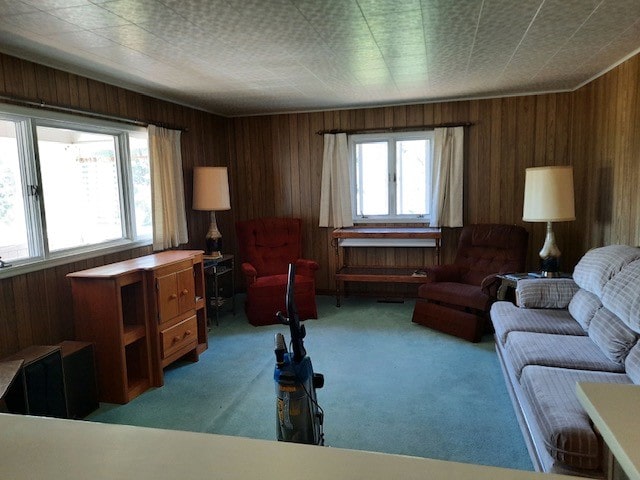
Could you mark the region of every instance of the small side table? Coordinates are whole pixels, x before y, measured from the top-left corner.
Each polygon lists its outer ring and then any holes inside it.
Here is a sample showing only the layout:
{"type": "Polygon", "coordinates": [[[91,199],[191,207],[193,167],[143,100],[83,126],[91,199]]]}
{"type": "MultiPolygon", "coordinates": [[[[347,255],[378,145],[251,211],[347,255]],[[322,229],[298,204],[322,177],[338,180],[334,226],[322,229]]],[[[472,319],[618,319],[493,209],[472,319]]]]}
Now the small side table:
{"type": "Polygon", "coordinates": [[[216,258],[204,255],[204,269],[206,284],[207,308],[207,314],[211,319],[211,311],[215,312],[215,320],[217,326],[219,323],[219,313],[224,305],[231,305],[231,310],[235,316],[235,300],[234,269],[234,255],[228,254],[224,254],[220,257],[216,258]]]}

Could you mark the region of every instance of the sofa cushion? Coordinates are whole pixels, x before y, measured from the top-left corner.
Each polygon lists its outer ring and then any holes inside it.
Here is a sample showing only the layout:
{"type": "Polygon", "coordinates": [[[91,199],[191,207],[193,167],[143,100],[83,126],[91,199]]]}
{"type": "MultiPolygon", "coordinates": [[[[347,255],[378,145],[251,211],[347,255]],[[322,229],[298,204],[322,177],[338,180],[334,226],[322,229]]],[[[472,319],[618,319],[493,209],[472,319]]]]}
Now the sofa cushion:
{"type": "Polygon", "coordinates": [[[624,372],[624,366],[606,357],[599,347],[587,336],[556,335],[544,333],[520,332],[512,332],[508,335],[505,347],[512,364],[513,369],[519,379],[523,368],[529,365],[537,365],[582,370],[604,371],[618,373],[624,372]]]}
{"type": "Polygon", "coordinates": [[[636,332],[640,332],[640,260],[636,260],[626,266],[605,285],[601,296],[603,305],[616,314],[625,324],[636,332]]]}
{"type": "Polygon", "coordinates": [[[580,289],[574,296],[568,306],[568,309],[571,315],[583,328],[586,332],[588,330],[590,323],[598,309],[602,307],[600,300],[596,295],[584,289],[580,289]]]}
{"type": "Polygon", "coordinates": [[[601,307],[596,313],[590,325],[588,332],[589,336],[609,359],[622,365],[630,349],[637,341],[637,334],[631,330],[614,314],[605,307],[601,307]]]}
{"type": "Polygon", "coordinates": [[[636,260],[640,259],[640,248],[622,245],[611,245],[605,247],[595,248],[589,251],[583,256],[574,269],[573,277],[576,283],[581,287],[601,297],[604,285],[628,264],[636,260]]]}
{"type": "Polygon", "coordinates": [[[640,384],[640,342],[637,342],[630,350],[625,360],[625,370],[626,374],[630,377],[631,381],[636,384],[640,384]]]}
{"type": "Polygon", "coordinates": [[[585,331],[571,316],[567,310],[553,310],[523,309],[515,306],[509,302],[504,301],[494,303],[491,309],[491,317],[497,341],[504,345],[510,332],[515,332],[519,331],[566,335],[586,335],[585,331]]]}
{"type": "Polygon", "coordinates": [[[576,382],[632,383],[625,374],[577,370],[537,366],[527,366],[522,372],[521,387],[528,399],[541,431],[546,447],[552,458],[576,468],[589,469],[598,469],[600,465],[601,452],[598,438],[591,427],[589,418],[578,400],[576,393],[576,382]]]}
{"type": "Polygon", "coordinates": [[[516,294],[519,306],[525,308],[542,308],[561,309],[566,308],[574,295],[580,289],[572,279],[566,278],[555,278],[545,279],[539,278],[537,279],[524,279],[517,282],[516,294]]]}

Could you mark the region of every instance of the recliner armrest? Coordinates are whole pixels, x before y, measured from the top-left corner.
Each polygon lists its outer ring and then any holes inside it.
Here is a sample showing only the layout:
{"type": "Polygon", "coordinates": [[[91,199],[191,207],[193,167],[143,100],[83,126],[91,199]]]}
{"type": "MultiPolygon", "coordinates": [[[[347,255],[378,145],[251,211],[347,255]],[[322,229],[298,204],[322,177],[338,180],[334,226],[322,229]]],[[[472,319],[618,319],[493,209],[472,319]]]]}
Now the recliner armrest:
{"type": "Polygon", "coordinates": [[[560,309],[567,308],[572,298],[579,289],[578,285],[571,278],[541,278],[537,279],[525,279],[517,281],[516,294],[516,301],[519,307],[524,308],[539,308],[560,309]]]}
{"type": "Polygon", "coordinates": [[[425,268],[424,271],[426,274],[426,283],[437,282],[459,282],[466,269],[455,265],[450,264],[448,265],[441,265],[425,268]]]}
{"type": "Polygon", "coordinates": [[[316,261],[308,259],[296,259],[296,274],[308,277],[315,277],[315,271],[319,270],[319,265],[316,261]]]}
{"type": "Polygon", "coordinates": [[[256,281],[257,275],[257,271],[254,266],[247,262],[241,264],[241,270],[246,280],[247,286],[251,285],[256,281]]]}
{"type": "Polygon", "coordinates": [[[496,276],[499,274],[490,274],[483,279],[480,287],[483,293],[488,296],[494,301],[497,297],[497,293],[499,288],[501,284],[501,280],[496,276]]]}

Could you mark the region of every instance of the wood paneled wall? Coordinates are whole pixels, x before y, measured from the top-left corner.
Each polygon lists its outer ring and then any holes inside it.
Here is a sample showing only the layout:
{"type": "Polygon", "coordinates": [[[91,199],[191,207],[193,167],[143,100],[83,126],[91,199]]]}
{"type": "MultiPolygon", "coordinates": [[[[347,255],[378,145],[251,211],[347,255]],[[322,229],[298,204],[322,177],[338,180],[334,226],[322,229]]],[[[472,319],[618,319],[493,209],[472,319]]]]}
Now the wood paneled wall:
{"type": "MultiPolygon", "coordinates": [[[[464,122],[474,123],[467,128],[464,213],[465,223],[499,222],[523,225],[531,233],[528,258],[529,268],[537,267],[537,252],[544,241],[544,225],[521,222],[525,167],[573,164],[575,171],[577,220],[554,226],[565,267],[569,271],[588,248],[613,243],[640,245],[640,119],[640,59],[638,55],[576,92],[468,101],[227,119],[0,54],[0,93],[129,118],[181,126],[189,130],[183,134],[183,158],[187,206],[190,202],[193,165],[229,165],[233,210],[217,214],[226,250],[236,253],[234,220],[271,216],[294,216],[304,219],[304,254],[321,263],[317,285],[320,292],[332,292],[335,286],[333,278],[336,262],[330,239],[330,229],[318,227],[322,153],[322,137],[314,133],[319,130],[417,126],[425,124],[464,122]]],[[[72,337],[73,327],[69,287],[64,275],[69,272],[149,253],[148,247],[0,280],[0,357],[32,344],[52,343],[72,337]]],[[[355,262],[386,265],[427,265],[435,261],[431,249],[360,249],[353,258],[355,262]]],[[[188,210],[188,222],[191,240],[187,248],[203,248],[208,222],[207,213],[188,210]]],[[[459,231],[447,228],[443,240],[443,261],[452,260],[459,231]]],[[[389,286],[385,293],[398,294],[397,287],[389,286]]]]}
{"type": "MultiPolygon", "coordinates": [[[[185,181],[185,194],[188,207],[191,198],[193,165],[225,165],[228,158],[226,135],[227,119],[204,112],[163,101],[100,82],[64,72],[6,55],[0,54],[0,95],[16,97],[58,106],[71,107],[124,118],[185,128],[182,137],[182,151],[185,181]]],[[[70,272],[151,253],[151,247],[146,247],[94,258],[0,280],[0,358],[32,344],[50,344],[73,338],[73,317],[70,287],[65,275],[70,272]]],[[[208,215],[204,212],[196,212],[187,207],[190,242],[185,248],[204,248],[204,238],[208,225],[208,215]]],[[[220,215],[221,228],[230,229],[233,224],[229,215],[220,215]]]]}
{"type": "MultiPolygon", "coordinates": [[[[305,226],[304,252],[307,256],[318,260],[322,266],[317,283],[320,291],[334,290],[333,274],[336,264],[330,241],[331,229],[318,227],[319,205],[322,164],[323,138],[315,133],[319,130],[405,127],[445,123],[473,123],[466,130],[465,200],[464,215],[465,223],[521,223],[525,168],[532,165],[567,164],[569,159],[572,94],[546,95],[339,111],[243,118],[233,119],[231,154],[238,200],[235,209],[236,219],[269,216],[301,216],[305,226]]],[[[370,248],[351,250],[354,263],[414,266],[433,264],[434,259],[432,250],[415,249],[370,248]]],[[[459,232],[456,228],[443,231],[443,261],[452,260],[459,232]]],[[[533,225],[524,224],[530,231],[533,225]]]]}
{"type": "MultiPolygon", "coordinates": [[[[466,131],[464,223],[503,223],[523,225],[530,233],[528,264],[531,269],[537,268],[539,260],[537,253],[544,242],[545,224],[521,222],[525,169],[532,166],[555,165],[573,165],[575,170],[577,221],[558,223],[554,227],[565,270],[571,271],[581,256],[590,248],[611,243],[640,244],[640,118],[640,59],[638,55],[576,92],[467,101],[242,118],[233,119],[230,137],[232,179],[235,191],[234,216],[238,219],[272,216],[291,216],[304,218],[304,254],[321,263],[317,285],[320,291],[329,292],[336,288],[332,277],[336,264],[330,241],[330,229],[318,227],[322,150],[322,137],[315,134],[317,130],[404,127],[443,123],[472,122],[466,131]]],[[[432,251],[420,252],[415,249],[370,249],[357,250],[354,262],[387,265],[430,264],[433,260],[432,251]]],[[[456,228],[443,231],[443,257],[446,262],[453,258],[459,232],[456,228]]]]}

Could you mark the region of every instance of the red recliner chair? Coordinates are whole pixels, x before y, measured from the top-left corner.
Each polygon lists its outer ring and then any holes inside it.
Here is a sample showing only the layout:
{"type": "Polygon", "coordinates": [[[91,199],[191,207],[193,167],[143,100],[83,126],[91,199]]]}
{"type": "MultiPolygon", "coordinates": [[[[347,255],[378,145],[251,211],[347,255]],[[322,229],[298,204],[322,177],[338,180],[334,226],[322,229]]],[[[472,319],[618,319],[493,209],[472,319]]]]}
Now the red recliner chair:
{"type": "Polygon", "coordinates": [[[524,272],[527,251],[528,233],[523,227],[512,225],[483,224],[464,227],[461,234],[454,264],[430,267],[425,269],[427,273],[426,282],[418,288],[418,298],[414,309],[412,321],[443,332],[477,343],[484,332],[490,329],[489,311],[497,292],[498,280],[495,274],[518,272],[524,272]]]}
{"type": "Polygon", "coordinates": [[[255,326],[279,323],[275,315],[279,310],[286,314],[285,295],[289,262],[296,265],[295,288],[295,299],[300,320],[317,318],[317,310],[315,298],[315,272],[320,267],[316,261],[301,258],[302,250],[301,220],[293,218],[266,218],[236,222],[236,231],[241,261],[241,270],[245,279],[247,290],[245,309],[249,322],[255,326]]]}

